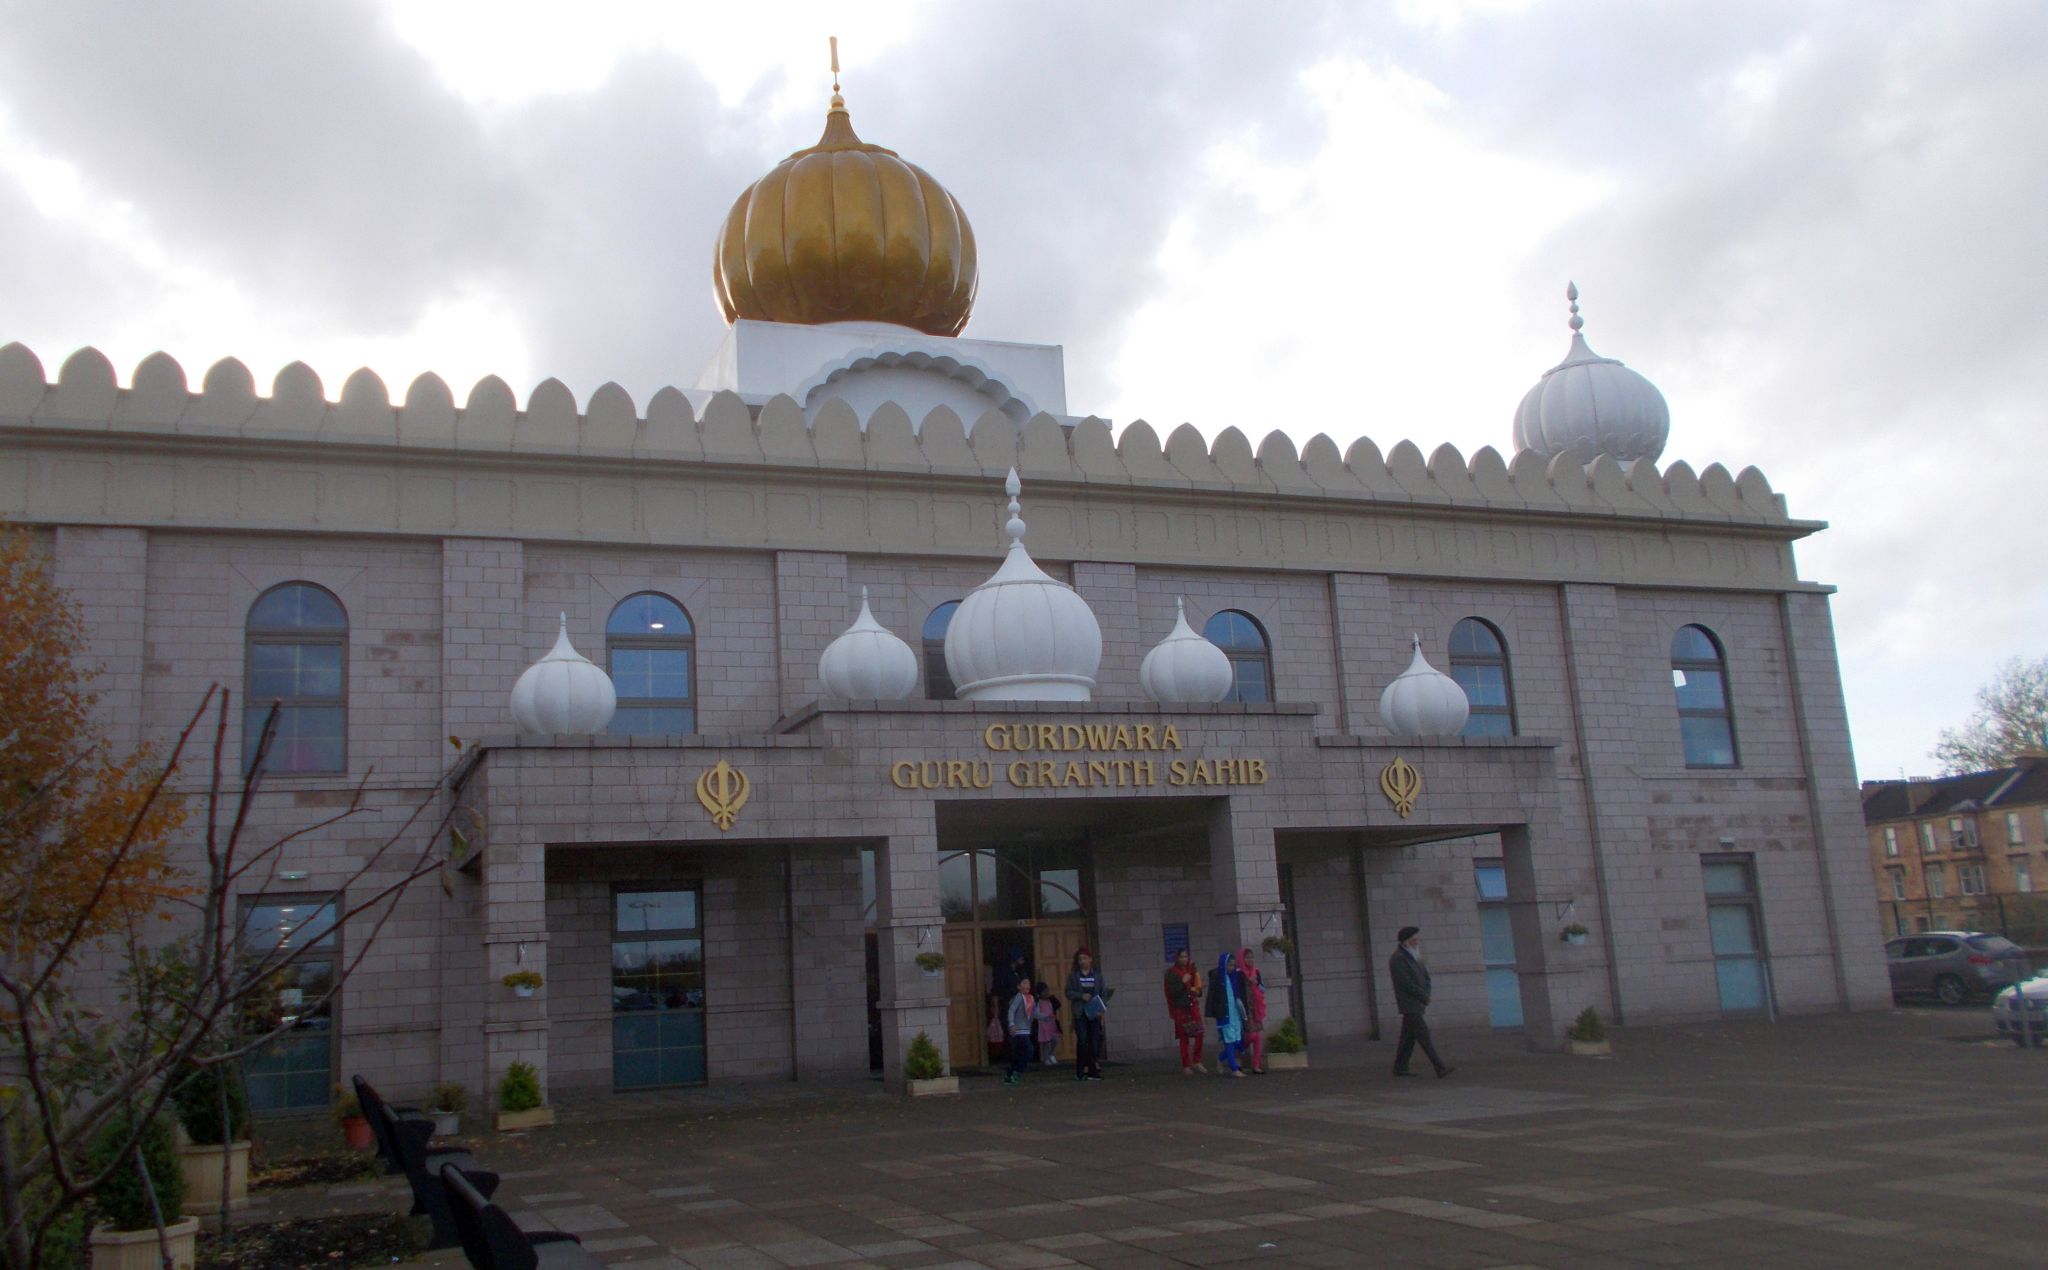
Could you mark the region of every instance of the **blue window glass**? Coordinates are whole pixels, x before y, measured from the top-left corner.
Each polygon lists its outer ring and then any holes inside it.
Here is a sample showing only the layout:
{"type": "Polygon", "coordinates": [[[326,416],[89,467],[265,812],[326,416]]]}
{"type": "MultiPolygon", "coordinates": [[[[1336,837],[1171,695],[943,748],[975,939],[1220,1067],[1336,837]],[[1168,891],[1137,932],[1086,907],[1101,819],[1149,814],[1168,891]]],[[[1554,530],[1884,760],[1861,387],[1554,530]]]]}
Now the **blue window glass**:
{"type": "Polygon", "coordinates": [[[951,622],[960,605],[960,601],[947,601],[934,608],[924,622],[921,635],[926,696],[931,700],[955,700],[957,687],[951,677],[944,651],[944,641],[951,622]]]}
{"type": "Polygon", "coordinates": [[[1511,736],[1517,733],[1510,671],[1504,639],[1492,625],[1475,617],[1460,620],[1453,628],[1450,641],[1450,675],[1463,689],[1471,709],[1462,736],[1511,736]]]}
{"type": "Polygon", "coordinates": [[[245,1038],[268,1037],[243,1059],[243,1071],[252,1110],[261,1113],[291,1112],[327,1107],[333,1082],[334,1008],[330,996],[336,985],[338,903],[330,897],[314,899],[267,899],[244,903],[237,947],[244,967],[263,980],[263,989],[247,1001],[240,1022],[245,1038]]]}
{"type": "Polygon", "coordinates": [[[1738,764],[1724,654],[1719,641],[1703,627],[1688,624],[1675,633],[1671,648],[1672,679],[1686,765],[1703,768],[1734,767],[1738,764]]]}
{"type": "Polygon", "coordinates": [[[269,589],[251,605],[245,627],[245,682],[243,720],[243,769],[254,771],[267,725],[275,715],[262,770],[275,773],[343,772],[346,768],[346,682],[348,629],[345,611],[334,595],[311,583],[294,582],[269,589]]]}
{"type": "Polygon", "coordinates": [[[1202,635],[1223,650],[1232,664],[1233,686],[1225,701],[1245,703],[1265,703],[1274,701],[1270,644],[1262,626],[1248,614],[1235,610],[1223,610],[1211,617],[1203,627],[1202,635]]]}
{"type": "Polygon", "coordinates": [[[705,1082],[707,1076],[701,894],[695,887],[615,891],[611,988],[614,1087],[620,1089],[705,1082]]]}
{"type": "Polygon", "coordinates": [[[652,591],[631,595],[614,608],[606,624],[607,669],[616,691],[618,706],[608,730],[613,735],[664,735],[693,733],[696,729],[694,628],[686,612],[672,599],[652,591]]]}

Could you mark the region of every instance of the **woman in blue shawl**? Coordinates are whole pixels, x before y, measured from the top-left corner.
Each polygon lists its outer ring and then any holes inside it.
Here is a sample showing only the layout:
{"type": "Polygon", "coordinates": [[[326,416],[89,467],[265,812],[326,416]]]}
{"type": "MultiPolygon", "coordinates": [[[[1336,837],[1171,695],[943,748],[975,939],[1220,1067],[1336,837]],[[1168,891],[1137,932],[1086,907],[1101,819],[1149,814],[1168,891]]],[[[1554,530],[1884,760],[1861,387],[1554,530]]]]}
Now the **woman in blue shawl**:
{"type": "Polygon", "coordinates": [[[1220,956],[1215,975],[1210,979],[1204,1013],[1217,1022],[1221,1063],[1227,1066],[1232,1076],[1241,1078],[1245,1075],[1240,1066],[1238,1055],[1243,1038],[1245,1011],[1235,956],[1227,952],[1220,956]]]}

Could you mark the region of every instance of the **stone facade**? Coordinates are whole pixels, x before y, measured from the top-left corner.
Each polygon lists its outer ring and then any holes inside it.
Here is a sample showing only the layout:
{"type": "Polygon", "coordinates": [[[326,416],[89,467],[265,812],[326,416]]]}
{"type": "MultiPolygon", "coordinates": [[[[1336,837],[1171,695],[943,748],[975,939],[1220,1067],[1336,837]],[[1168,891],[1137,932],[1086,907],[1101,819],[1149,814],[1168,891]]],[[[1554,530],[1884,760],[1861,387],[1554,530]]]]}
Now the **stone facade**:
{"type": "MultiPolygon", "coordinates": [[[[423,376],[394,409],[381,382],[352,376],[336,403],[302,366],[263,397],[231,361],[204,377],[154,357],[120,388],[89,349],[48,383],[30,354],[0,349],[0,515],[32,525],[85,610],[110,734],[121,741],[166,741],[182,728],[209,685],[244,689],[251,603],[273,585],[310,581],[347,612],[345,771],[265,777],[258,828],[282,835],[345,803],[360,784],[369,810],[295,842],[252,895],[318,897],[395,836],[357,888],[389,883],[422,844],[403,835],[411,807],[454,811],[476,848],[432,882],[406,890],[379,928],[337,1014],[334,1073],[361,1072],[404,1097],[438,1080],[493,1083],[513,1060],[534,1062],[552,1087],[610,1086],[617,1025],[630,998],[612,973],[619,887],[694,887],[701,907],[703,1076],[712,1081],[858,1076],[869,1069],[871,994],[886,1072],[919,1030],[946,1044],[958,993],[918,966],[948,930],[945,856],[1026,841],[1079,853],[1086,933],[1111,981],[1117,1058],[1161,1057],[1173,1045],[1158,990],[1164,931],[1185,926],[1198,957],[1286,935],[1292,959],[1267,959],[1275,1014],[1298,1008],[1314,1044],[1332,1046],[1395,1027],[1383,965],[1395,930],[1426,931],[1442,1024],[1485,1026],[1489,982],[1510,971],[1522,1028],[1539,1047],[1588,1004],[1623,1022],[1716,1015],[1727,1000],[1702,864],[1746,864],[1771,1012],[1874,1007],[1887,1001],[1825,589],[1797,578],[1791,544],[1819,526],[1792,519],[1755,470],[1247,439],[1101,424],[661,394],[642,412],[615,387],[579,407],[560,384],[542,385],[522,410],[495,379],[458,409],[444,384],[423,376]],[[1085,706],[818,701],[818,652],[850,622],[867,587],[876,618],[916,646],[924,616],[994,568],[1002,471],[1024,474],[1031,548],[1089,601],[1104,647],[1096,701],[1085,706]],[[526,739],[513,736],[505,697],[561,616],[601,665],[613,607],[655,591],[684,607],[694,632],[696,731],[692,735],[526,739]],[[1483,617],[1504,636],[1518,735],[1508,738],[1395,739],[1379,721],[1382,687],[1408,663],[1410,632],[1441,666],[1452,626],[1483,617]],[[1155,708],[1136,687],[1180,596],[1192,625],[1225,608],[1255,617],[1269,637],[1275,704],[1155,708]],[[1672,693],[1671,639],[1689,623],[1724,647],[1738,764],[1691,768],[1672,693]],[[1475,864],[1499,863],[1513,937],[1512,966],[1483,946],[1475,864]],[[699,804],[698,779],[722,761],[750,786],[729,829],[699,804]],[[1424,786],[1407,815],[1379,787],[1398,757],[1424,786]],[[533,998],[500,984],[516,968],[546,979],[533,998]],[[1560,940],[1568,923],[1590,928],[1582,947],[1560,940]]],[[[227,753],[241,753],[240,710],[229,711],[227,753]]],[[[340,934],[343,949],[369,930],[366,918],[340,934]]]]}

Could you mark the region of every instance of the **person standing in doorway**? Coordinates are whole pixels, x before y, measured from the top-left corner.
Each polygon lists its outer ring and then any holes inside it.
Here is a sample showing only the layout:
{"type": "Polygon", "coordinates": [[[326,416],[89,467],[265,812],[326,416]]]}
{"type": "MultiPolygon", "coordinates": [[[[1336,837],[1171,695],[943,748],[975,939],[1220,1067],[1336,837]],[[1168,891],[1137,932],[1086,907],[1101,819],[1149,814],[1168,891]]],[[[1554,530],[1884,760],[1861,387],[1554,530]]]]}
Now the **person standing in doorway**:
{"type": "Polygon", "coordinates": [[[1216,972],[1209,982],[1205,1013],[1217,1022],[1219,1041],[1219,1074],[1226,1069],[1231,1076],[1241,1078],[1245,1075],[1240,1065],[1238,1054],[1243,1035],[1244,1015],[1241,984],[1234,955],[1226,952],[1220,956],[1216,972]]]}
{"type": "Polygon", "coordinates": [[[1207,1072],[1203,1066],[1204,1024],[1202,1020],[1203,982],[1187,948],[1180,948],[1163,976],[1165,996],[1178,1043],[1184,1076],[1207,1072]]]}
{"type": "Polygon", "coordinates": [[[1091,950],[1083,946],[1075,953],[1065,989],[1077,1041],[1075,1074],[1077,1080],[1102,1080],[1099,1064],[1103,1035],[1103,1017],[1106,1011],[1108,992],[1095,965],[1091,950]]]}
{"type": "Polygon", "coordinates": [[[1042,1062],[1049,1066],[1057,1062],[1056,1050],[1063,1032],[1059,1016],[1059,1002],[1049,981],[1040,981],[1036,987],[1036,1000],[1034,1008],[1035,1031],[1034,1040],[1042,1062]]]}
{"type": "Polygon", "coordinates": [[[1265,1040],[1263,1031],[1267,1013],[1267,1003],[1262,977],[1254,962],[1252,951],[1248,946],[1239,950],[1238,963],[1245,1014],[1245,1050],[1253,1074],[1265,1075],[1265,1040]]]}
{"type": "Polygon", "coordinates": [[[1032,1035],[1035,1023],[1034,1002],[1031,980],[1019,977],[1014,992],[1006,1008],[1006,1042],[1009,1065],[1005,1083],[1012,1086],[1020,1083],[1022,1074],[1031,1063],[1033,1054],[1032,1035]]]}
{"type": "Polygon", "coordinates": [[[1456,1069],[1443,1061],[1434,1046],[1425,1016],[1431,995],[1431,978],[1420,949],[1419,927],[1406,926],[1397,931],[1398,947],[1388,963],[1401,1023],[1401,1028],[1392,1073],[1398,1077],[1414,1076],[1409,1066],[1414,1049],[1419,1045],[1440,1079],[1449,1075],[1456,1069]]]}

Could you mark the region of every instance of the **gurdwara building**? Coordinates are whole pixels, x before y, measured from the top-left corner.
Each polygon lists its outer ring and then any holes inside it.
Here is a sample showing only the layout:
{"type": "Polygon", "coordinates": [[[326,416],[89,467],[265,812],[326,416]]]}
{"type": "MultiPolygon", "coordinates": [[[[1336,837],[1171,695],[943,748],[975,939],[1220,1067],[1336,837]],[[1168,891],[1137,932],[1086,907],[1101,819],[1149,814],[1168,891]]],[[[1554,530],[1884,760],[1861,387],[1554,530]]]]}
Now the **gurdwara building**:
{"type": "Polygon", "coordinates": [[[836,93],[823,135],[741,193],[716,236],[714,287],[731,329],[697,381],[638,403],[612,384],[579,401],[552,379],[521,400],[494,377],[457,396],[425,374],[397,402],[364,370],[331,399],[307,366],[287,366],[264,394],[233,359],[191,381],[166,355],[142,361],[125,387],[98,351],[72,353],[54,377],[20,344],[0,350],[0,512],[37,535],[88,620],[106,727],[119,745],[173,738],[212,683],[232,691],[227,784],[237,789],[262,755],[255,829],[275,836],[310,826],[365,789],[365,809],[297,839],[239,897],[244,942],[305,949],[270,1006],[295,1029],[250,1065],[259,1106],[318,1106],[353,1071],[403,1095],[447,1079],[481,1089],[524,1060],[556,1091],[901,1073],[903,1051],[924,1031],[962,1068],[986,1063],[990,992],[1017,961],[1056,983],[1085,944],[1115,987],[1107,1038],[1116,1060],[1164,1059],[1175,1045],[1158,984],[1173,951],[1255,950],[1275,1016],[1294,1015],[1315,1052],[1351,1052],[1395,1021],[1382,966],[1401,925],[1423,929],[1439,1025],[1517,1029],[1542,1049],[1587,1005],[1620,1022],[1877,1007],[1888,1001],[1826,587],[1799,579],[1792,546],[1811,533],[1754,468],[1658,466],[1669,410],[1648,379],[1589,348],[1571,305],[1568,353],[1513,406],[1513,454],[1331,439],[1119,427],[1069,409],[1060,348],[964,338],[978,273],[967,213],[929,173],[856,135],[836,93]],[[406,867],[405,851],[358,867],[422,805],[445,868],[377,913],[336,920],[406,867]],[[362,957],[336,1001],[318,1004],[337,967],[362,957]]]}

